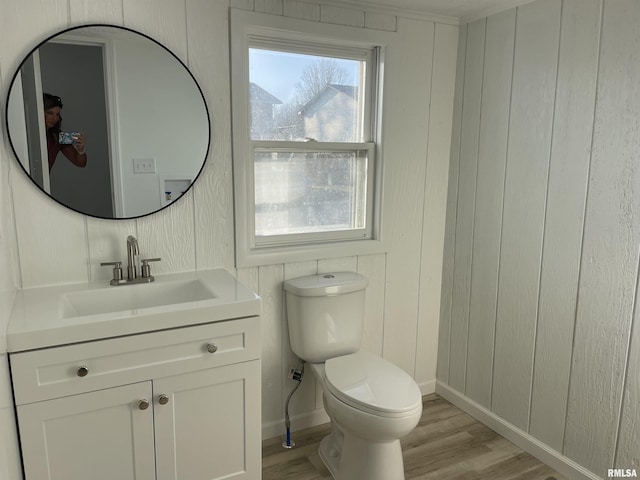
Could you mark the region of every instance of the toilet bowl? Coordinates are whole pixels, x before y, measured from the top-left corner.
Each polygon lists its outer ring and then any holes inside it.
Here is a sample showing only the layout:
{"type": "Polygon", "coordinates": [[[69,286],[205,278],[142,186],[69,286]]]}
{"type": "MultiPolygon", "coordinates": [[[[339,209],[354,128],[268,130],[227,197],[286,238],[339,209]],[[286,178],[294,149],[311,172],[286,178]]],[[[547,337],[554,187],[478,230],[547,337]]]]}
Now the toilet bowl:
{"type": "Polygon", "coordinates": [[[322,388],[325,409],[332,422],[332,433],[320,442],[320,456],[335,480],[404,480],[404,469],[400,440],[418,424],[422,411],[421,392],[412,377],[398,367],[376,355],[360,350],[365,312],[365,295],[368,279],[355,272],[337,272],[287,280],[284,284],[290,345],[293,352],[301,359],[309,363],[322,388]]]}
{"type": "Polygon", "coordinates": [[[311,369],[322,385],[324,405],[333,425],[333,433],[321,441],[319,454],[335,480],[404,480],[404,471],[400,439],[412,431],[419,422],[422,411],[421,394],[413,379],[401,369],[377,356],[366,352],[357,353],[333,358],[324,363],[311,364],[311,369]]]}

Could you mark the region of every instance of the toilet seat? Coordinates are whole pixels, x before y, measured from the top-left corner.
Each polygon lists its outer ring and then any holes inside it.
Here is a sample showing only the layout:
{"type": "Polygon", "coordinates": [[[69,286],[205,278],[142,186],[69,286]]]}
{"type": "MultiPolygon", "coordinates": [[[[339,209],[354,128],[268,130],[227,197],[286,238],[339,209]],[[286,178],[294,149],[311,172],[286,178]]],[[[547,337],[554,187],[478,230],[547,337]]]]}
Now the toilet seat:
{"type": "Polygon", "coordinates": [[[352,407],[375,415],[387,417],[401,417],[413,414],[418,409],[422,410],[422,403],[421,392],[412,377],[398,367],[376,355],[366,352],[358,352],[352,354],[331,358],[326,361],[324,375],[328,391],[341,401],[352,407]]]}

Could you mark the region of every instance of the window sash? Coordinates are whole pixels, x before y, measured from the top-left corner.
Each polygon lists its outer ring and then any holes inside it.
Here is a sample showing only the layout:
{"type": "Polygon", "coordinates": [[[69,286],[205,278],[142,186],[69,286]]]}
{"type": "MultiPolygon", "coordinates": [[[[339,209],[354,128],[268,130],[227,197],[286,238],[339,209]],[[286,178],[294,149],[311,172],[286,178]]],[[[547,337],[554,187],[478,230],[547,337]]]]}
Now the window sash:
{"type": "MultiPolygon", "coordinates": [[[[251,141],[252,159],[258,153],[355,153],[356,158],[363,158],[366,163],[365,173],[366,177],[365,182],[357,182],[355,189],[364,189],[364,195],[359,196],[360,201],[365,204],[355,207],[365,209],[364,219],[365,226],[361,228],[339,228],[333,230],[269,235],[262,236],[256,234],[255,168],[246,169],[247,178],[249,187],[247,191],[249,209],[248,226],[252,236],[250,243],[251,249],[264,247],[286,245],[299,245],[340,241],[371,239],[373,235],[373,206],[375,179],[375,146],[374,142],[352,143],[328,142],[315,142],[251,141]]],[[[253,168],[255,162],[251,162],[253,168]]]]}
{"type": "MultiPolygon", "coordinates": [[[[362,86],[360,111],[362,126],[361,133],[363,142],[369,142],[374,139],[377,131],[375,119],[377,115],[376,104],[379,99],[377,95],[379,82],[381,50],[379,46],[368,45],[358,46],[351,46],[338,43],[333,44],[327,39],[312,41],[302,40],[298,34],[289,33],[292,38],[287,37],[287,32],[280,32],[277,36],[261,34],[248,34],[247,38],[246,53],[248,59],[249,49],[258,49],[307,55],[316,55],[329,58],[336,58],[363,61],[365,65],[364,71],[361,72],[362,86]]],[[[249,83],[247,75],[246,85],[247,89],[249,83]]],[[[248,133],[251,126],[247,126],[248,133]]]]}

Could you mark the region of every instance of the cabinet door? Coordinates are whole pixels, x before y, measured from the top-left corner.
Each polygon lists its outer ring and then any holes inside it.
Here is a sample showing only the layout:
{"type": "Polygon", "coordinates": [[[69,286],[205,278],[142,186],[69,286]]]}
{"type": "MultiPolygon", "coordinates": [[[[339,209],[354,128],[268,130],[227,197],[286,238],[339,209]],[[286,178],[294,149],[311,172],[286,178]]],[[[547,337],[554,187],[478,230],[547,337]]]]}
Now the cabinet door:
{"type": "Polygon", "coordinates": [[[130,480],[155,480],[155,469],[153,435],[153,412],[151,406],[151,381],[19,406],[17,410],[25,474],[25,480],[130,480]],[[148,408],[140,409],[140,400],[148,400],[148,408]]]}
{"type": "Polygon", "coordinates": [[[259,480],[261,476],[260,360],[256,360],[153,381],[156,437],[157,480],[212,480],[216,479],[259,480]]]}

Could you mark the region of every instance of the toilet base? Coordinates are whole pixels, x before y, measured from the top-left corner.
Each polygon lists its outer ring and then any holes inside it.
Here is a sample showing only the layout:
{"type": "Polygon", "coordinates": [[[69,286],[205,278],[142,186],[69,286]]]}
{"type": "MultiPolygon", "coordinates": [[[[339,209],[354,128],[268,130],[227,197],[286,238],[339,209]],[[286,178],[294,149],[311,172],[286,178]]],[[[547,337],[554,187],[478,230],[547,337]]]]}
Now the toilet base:
{"type": "Polygon", "coordinates": [[[372,443],[345,433],[341,451],[337,443],[334,432],[323,439],[320,444],[319,453],[321,459],[335,480],[352,480],[356,479],[379,480],[405,480],[404,467],[400,442],[399,440],[381,443],[372,443]]]}

